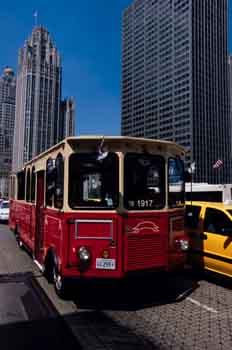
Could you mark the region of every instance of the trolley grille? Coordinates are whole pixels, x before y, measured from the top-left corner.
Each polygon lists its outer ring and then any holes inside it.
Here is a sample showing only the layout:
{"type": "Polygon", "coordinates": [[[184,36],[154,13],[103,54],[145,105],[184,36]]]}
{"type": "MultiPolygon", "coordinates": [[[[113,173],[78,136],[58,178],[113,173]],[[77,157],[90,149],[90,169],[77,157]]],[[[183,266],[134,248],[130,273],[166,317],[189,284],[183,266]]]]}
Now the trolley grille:
{"type": "Polygon", "coordinates": [[[166,249],[164,241],[160,235],[142,235],[140,236],[136,235],[132,235],[127,237],[128,241],[127,252],[127,270],[131,270],[146,269],[158,267],[165,266],[167,261],[167,256],[166,249]]]}

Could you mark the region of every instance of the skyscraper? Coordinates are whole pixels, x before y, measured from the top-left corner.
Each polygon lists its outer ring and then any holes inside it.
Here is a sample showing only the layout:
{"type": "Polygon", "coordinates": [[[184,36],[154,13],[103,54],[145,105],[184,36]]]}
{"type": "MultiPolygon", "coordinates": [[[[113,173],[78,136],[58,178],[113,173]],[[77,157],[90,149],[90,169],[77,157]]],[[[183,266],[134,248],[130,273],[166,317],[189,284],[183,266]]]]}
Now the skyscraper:
{"type": "Polygon", "coordinates": [[[3,75],[0,78],[0,192],[2,196],[8,196],[8,177],[11,170],[12,160],[12,141],[14,132],[15,112],[15,103],[16,85],[16,81],[13,70],[8,67],[4,69],[3,75]]]}
{"type": "Polygon", "coordinates": [[[75,135],[75,111],[76,107],[75,105],[75,101],[73,97],[71,97],[61,101],[60,112],[60,117],[59,138],[62,139],[68,136],[72,136],[75,135]]]}
{"type": "MultiPolygon", "coordinates": [[[[228,57],[228,61],[229,77],[229,97],[230,113],[230,119],[232,124],[232,55],[229,55],[228,57]]],[[[231,141],[232,143],[232,138],[231,141]]]]}
{"type": "Polygon", "coordinates": [[[22,164],[59,141],[59,126],[60,110],[61,88],[61,62],[59,53],[54,44],[48,31],[42,27],[37,27],[33,29],[31,37],[26,41],[24,47],[19,50],[16,97],[16,110],[14,140],[13,157],[13,170],[18,169],[22,164]]]}
{"type": "Polygon", "coordinates": [[[121,127],[123,135],[141,136],[171,140],[183,145],[187,151],[186,160],[188,166],[192,161],[196,162],[195,182],[228,183],[232,182],[231,173],[231,128],[229,114],[228,89],[227,40],[227,30],[228,0],[137,0],[125,10],[123,17],[122,74],[122,122],[121,127]],[[219,159],[223,160],[223,168],[214,170],[212,165],[219,159]]]}

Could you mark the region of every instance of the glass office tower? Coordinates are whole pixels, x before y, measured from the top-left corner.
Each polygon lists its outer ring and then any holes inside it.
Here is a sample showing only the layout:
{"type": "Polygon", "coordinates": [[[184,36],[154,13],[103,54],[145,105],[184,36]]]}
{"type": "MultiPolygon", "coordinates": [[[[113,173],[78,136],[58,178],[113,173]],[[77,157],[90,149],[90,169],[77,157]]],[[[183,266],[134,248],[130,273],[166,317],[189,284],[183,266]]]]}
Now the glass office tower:
{"type": "Polygon", "coordinates": [[[187,152],[185,165],[189,166],[191,162],[196,161],[195,182],[224,183],[231,183],[231,126],[229,116],[228,83],[227,23],[228,9],[228,0],[137,0],[124,11],[123,18],[122,49],[122,120],[121,127],[122,135],[128,135],[141,137],[158,138],[174,141],[184,146],[187,152]],[[213,165],[217,159],[223,159],[223,168],[214,170],[213,165]]]}

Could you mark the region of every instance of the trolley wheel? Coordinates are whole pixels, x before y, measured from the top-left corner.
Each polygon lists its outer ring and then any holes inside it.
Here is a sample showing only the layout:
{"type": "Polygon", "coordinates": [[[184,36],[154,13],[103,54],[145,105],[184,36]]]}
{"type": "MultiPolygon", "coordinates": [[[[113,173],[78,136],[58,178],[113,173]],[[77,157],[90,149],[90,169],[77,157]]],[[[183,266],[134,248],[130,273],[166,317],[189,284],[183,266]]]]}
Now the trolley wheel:
{"type": "Polygon", "coordinates": [[[20,238],[20,233],[17,226],[16,225],[15,232],[14,230],[16,241],[17,243],[21,250],[22,248],[23,250],[23,244],[21,239],[20,238]]]}
{"type": "Polygon", "coordinates": [[[19,249],[23,249],[23,244],[20,238],[17,240],[18,246],[21,248],[19,249]]]}
{"type": "Polygon", "coordinates": [[[59,272],[56,266],[54,264],[53,271],[53,276],[54,288],[56,293],[60,298],[65,299],[67,298],[67,288],[66,281],[62,275],[59,272]]]}
{"type": "Polygon", "coordinates": [[[49,253],[46,258],[45,261],[44,265],[44,269],[43,274],[49,283],[53,283],[54,282],[53,269],[55,265],[54,260],[51,254],[49,253]]]}

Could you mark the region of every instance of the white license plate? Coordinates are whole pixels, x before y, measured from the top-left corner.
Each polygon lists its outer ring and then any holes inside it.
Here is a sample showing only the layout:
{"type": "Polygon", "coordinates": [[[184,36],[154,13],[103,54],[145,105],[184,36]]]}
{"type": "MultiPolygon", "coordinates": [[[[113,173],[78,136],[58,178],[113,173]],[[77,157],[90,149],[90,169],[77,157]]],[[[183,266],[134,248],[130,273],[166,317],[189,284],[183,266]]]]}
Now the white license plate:
{"type": "Polygon", "coordinates": [[[102,269],[111,270],[115,270],[116,268],[116,260],[114,259],[109,259],[97,258],[96,261],[96,269],[102,269]]]}

